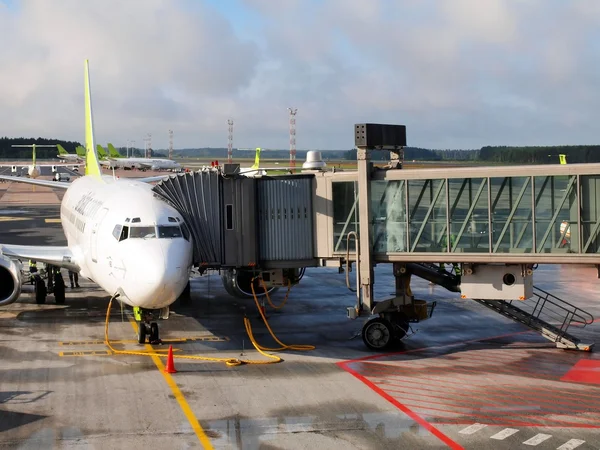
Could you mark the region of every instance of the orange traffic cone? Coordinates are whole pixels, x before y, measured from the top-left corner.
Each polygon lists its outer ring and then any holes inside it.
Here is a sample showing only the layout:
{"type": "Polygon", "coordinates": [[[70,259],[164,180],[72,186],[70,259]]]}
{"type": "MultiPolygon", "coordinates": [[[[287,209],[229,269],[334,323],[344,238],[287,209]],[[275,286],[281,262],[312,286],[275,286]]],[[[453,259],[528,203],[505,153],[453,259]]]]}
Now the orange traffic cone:
{"type": "Polygon", "coordinates": [[[167,373],[177,373],[177,371],[174,366],[174,361],[173,354],[172,345],[170,345],[169,348],[167,360],[167,364],[164,372],[167,373]]]}

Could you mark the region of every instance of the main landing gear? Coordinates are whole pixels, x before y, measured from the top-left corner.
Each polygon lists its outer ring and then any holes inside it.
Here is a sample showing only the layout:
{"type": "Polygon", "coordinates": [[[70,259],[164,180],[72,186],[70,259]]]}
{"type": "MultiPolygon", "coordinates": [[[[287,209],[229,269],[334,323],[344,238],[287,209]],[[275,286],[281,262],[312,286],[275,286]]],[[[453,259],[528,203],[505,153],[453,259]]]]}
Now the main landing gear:
{"type": "Polygon", "coordinates": [[[47,268],[47,287],[43,278],[38,274],[34,274],[33,281],[35,292],[35,299],[37,304],[45,304],[47,295],[50,294],[54,294],[55,303],[61,305],[65,303],[65,283],[59,268],[49,265],[47,268]]]}
{"type": "MultiPolygon", "coordinates": [[[[162,344],[159,333],[158,323],[154,321],[154,320],[157,315],[157,310],[149,310],[137,307],[133,307],[134,319],[138,322],[138,331],[137,336],[139,345],[146,343],[146,338],[148,338],[148,343],[152,345],[157,345],[162,344]]],[[[169,307],[158,310],[158,316],[161,318],[168,318],[169,312],[169,307]]]]}

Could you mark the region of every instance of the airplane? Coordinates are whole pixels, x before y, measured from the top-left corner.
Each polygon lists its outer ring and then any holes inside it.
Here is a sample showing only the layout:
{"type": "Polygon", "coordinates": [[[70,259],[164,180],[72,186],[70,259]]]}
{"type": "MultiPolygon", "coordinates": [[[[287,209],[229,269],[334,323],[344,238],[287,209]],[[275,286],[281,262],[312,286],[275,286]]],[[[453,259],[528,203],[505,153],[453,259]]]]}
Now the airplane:
{"type": "MultiPolygon", "coordinates": [[[[56,147],[57,145],[28,144],[27,144],[16,144],[11,147],[25,147],[32,148],[32,163],[27,166],[24,166],[22,169],[27,171],[28,176],[34,179],[40,176],[41,172],[41,167],[52,167],[52,172],[56,171],[57,167],[65,167],[70,168],[77,171],[79,168],[79,164],[71,165],[59,164],[61,165],[49,164],[45,164],[41,165],[36,163],[36,148],[41,147],[56,147]]],[[[18,173],[19,165],[6,166],[8,165],[0,165],[0,168],[10,167],[13,173],[18,173]]]]}
{"type": "Polygon", "coordinates": [[[76,153],[77,154],[71,154],[67,152],[64,148],[64,147],[59,144],[56,145],[56,146],[58,150],[58,154],[57,157],[66,161],[83,162],[85,161],[85,157],[83,157],[76,153]]]}
{"type": "Polygon", "coordinates": [[[148,169],[155,170],[181,170],[181,165],[173,160],[161,158],[150,158],[128,157],[123,157],[115,148],[111,143],[108,144],[109,156],[111,160],[115,161],[118,167],[122,167],[135,168],[144,170],[148,169]]]}
{"type": "MultiPolygon", "coordinates": [[[[170,306],[180,295],[188,284],[192,265],[192,245],[189,232],[182,217],[173,207],[155,197],[149,183],[159,177],[122,179],[102,174],[94,143],[93,117],[89,71],[89,60],[84,60],[85,140],[86,162],[85,174],[70,183],[5,176],[0,176],[1,180],[21,182],[65,190],[60,209],[61,222],[68,246],[32,246],[0,244],[0,306],[7,305],[17,300],[20,294],[22,279],[16,259],[42,262],[58,270],[51,270],[56,304],[65,302],[65,286],[59,268],[65,268],[93,281],[111,296],[139,310],[142,316],[138,333],[138,342],[143,343],[148,335],[150,342],[160,342],[158,324],[150,321],[158,314],[164,318],[170,306]]],[[[43,280],[38,276],[34,282],[36,303],[45,303],[47,292],[43,280]]]]}

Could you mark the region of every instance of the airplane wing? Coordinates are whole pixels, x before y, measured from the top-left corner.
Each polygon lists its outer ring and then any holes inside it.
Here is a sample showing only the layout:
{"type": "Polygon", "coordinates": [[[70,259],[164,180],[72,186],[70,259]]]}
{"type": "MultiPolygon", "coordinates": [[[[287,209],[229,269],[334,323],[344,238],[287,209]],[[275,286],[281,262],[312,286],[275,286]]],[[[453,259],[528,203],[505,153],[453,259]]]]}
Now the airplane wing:
{"type": "Polygon", "coordinates": [[[0,175],[0,180],[23,183],[42,186],[47,187],[63,189],[68,189],[70,183],[64,182],[26,178],[12,176],[0,175]]]}
{"type": "Polygon", "coordinates": [[[160,175],[148,177],[136,178],[131,178],[132,180],[149,183],[150,182],[159,181],[165,179],[169,177],[174,174],[163,174],[165,175],[160,175]]]}
{"type": "Polygon", "coordinates": [[[6,257],[24,260],[32,260],[44,263],[78,272],[80,269],[77,264],[73,261],[73,255],[68,247],[48,246],[32,246],[16,245],[0,244],[0,253],[6,257]]]}

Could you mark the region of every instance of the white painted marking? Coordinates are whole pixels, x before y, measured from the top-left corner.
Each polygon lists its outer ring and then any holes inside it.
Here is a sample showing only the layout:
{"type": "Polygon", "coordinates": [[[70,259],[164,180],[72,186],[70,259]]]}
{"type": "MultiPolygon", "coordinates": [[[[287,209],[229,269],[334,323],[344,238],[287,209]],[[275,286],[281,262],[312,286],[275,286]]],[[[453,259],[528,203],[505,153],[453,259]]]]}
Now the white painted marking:
{"type": "Polygon", "coordinates": [[[507,438],[507,437],[511,436],[519,431],[518,429],[507,428],[490,437],[492,438],[490,439],[503,440],[507,438]]]}
{"type": "Polygon", "coordinates": [[[461,434],[464,434],[468,435],[473,434],[486,427],[488,425],[477,423],[476,423],[458,432],[461,434]]]}
{"type": "Polygon", "coordinates": [[[525,445],[536,446],[542,442],[552,437],[552,435],[549,435],[540,433],[535,436],[524,442],[522,443],[525,445]]]}
{"type": "Polygon", "coordinates": [[[569,441],[557,448],[557,450],[572,450],[578,447],[586,442],[587,441],[576,439],[571,439],[569,441]]]}

